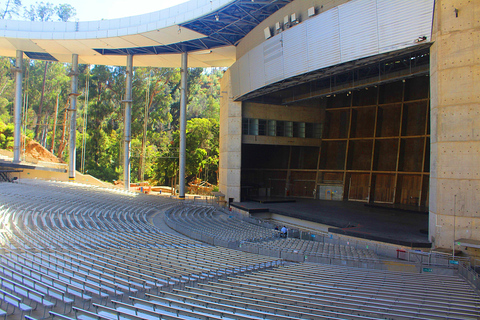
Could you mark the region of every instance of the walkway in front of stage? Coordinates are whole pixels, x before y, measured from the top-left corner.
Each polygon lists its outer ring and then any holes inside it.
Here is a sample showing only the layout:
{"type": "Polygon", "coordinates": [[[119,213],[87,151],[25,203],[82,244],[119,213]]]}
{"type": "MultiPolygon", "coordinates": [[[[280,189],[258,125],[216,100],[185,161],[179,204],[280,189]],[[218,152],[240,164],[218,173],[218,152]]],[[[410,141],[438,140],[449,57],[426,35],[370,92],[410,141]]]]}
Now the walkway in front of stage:
{"type": "Polygon", "coordinates": [[[314,200],[312,199],[293,199],[289,198],[270,201],[264,198],[262,202],[254,201],[248,201],[231,204],[235,206],[249,210],[253,214],[263,209],[273,213],[315,222],[331,226],[327,229],[330,232],[349,235],[366,239],[379,241],[414,247],[431,247],[428,238],[428,213],[411,210],[374,206],[368,206],[360,202],[314,200]]]}

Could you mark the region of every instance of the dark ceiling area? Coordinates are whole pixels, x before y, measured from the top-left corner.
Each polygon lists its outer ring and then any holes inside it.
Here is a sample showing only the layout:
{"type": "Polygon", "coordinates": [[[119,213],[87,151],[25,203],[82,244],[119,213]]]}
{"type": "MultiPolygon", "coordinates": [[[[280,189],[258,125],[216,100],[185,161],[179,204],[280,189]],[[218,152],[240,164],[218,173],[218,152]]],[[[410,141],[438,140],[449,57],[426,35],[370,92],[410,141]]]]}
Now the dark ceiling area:
{"type": "Polygon", "coordinates": [[[106,49],[100,48],[94,50],[103,55],[149,55],[158,54],[179,53],[200,50],[206,50],[218,47],[233,45],[236,46],[240,40],[260,23],[275,12],[294,0],[238,0],[232,2],[225,6],[204,16],[195,19],[178,26],[189,29],[205,35],[205,38],[198,39],[177,43],[167,45],[144,47],[113,49],[106,49]]]}

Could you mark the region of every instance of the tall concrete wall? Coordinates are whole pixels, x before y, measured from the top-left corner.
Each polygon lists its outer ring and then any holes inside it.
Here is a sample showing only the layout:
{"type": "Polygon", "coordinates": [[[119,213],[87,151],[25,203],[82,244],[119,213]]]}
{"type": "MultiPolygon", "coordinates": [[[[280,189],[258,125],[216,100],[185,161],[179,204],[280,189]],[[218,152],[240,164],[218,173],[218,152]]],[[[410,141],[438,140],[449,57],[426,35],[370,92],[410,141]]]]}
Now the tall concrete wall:
{"type": "Polygon", "coordinates": [[[432,38],[434,43],[431,49],[431,158],[429,237],[436,247],[452,248],[454,239],[466,238],[480,241],[480,71],[480,1],[456,0],[436,0],[432,38]]]}
{"type": "Polygon", "coordinates": [[[240,201],[241,153],[242,125],[242,104],[233,100],[231,76],[229,69],[224,74],[221,81],[220,116],[220,141],[219,186],[220,191],[226,195],[226,199],[234,197],[234,201],[240,201]]]}

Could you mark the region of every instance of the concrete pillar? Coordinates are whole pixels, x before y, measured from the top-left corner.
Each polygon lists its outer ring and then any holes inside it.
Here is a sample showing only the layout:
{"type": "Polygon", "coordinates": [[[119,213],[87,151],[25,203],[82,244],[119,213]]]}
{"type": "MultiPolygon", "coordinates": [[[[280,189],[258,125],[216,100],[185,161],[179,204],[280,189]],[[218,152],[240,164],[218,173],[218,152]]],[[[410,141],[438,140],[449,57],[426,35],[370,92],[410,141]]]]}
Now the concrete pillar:
{"type": "Polygon", "coordinates": [[[73,53],[72,58],[72,68],[70,73],[71,79],[70,107],[70,130],[69,153],[69,181],[75,181],[76,161],[76,107],[78,92],[77,93],[78,85],[78,76],[79,72],[78,67],[78,55],[73,53]]]}
{"type": "Polygon", "coordinates": [[[436,0],[435,7],[432,39],[434,43],[431,48],[430,78],[431,94],[431,128],[430,207],[429,237],[436,247],[454,248],[454,240],[463,238],[480,241],[480,161],[480,47],[477,42],[480,31],[480,21],[478,17],[480,10],[480,1],[436,0]]]}
{"type": "Polygon", "coordinates": [[[181,92],[180,115],[180,144],[179,175],[179,197],[185,199],[185,176],[186,154],[186,111],[187,91],[188,59],[188,55],[187,51],[182,53],[181,68],[181,92]]]}
{"type": "Polygon", "coordinates": [[[240,201],[241,179],[241,158],[242,136],[242,103],[233,100],[231,73],[232,72],[229,68],[224,74],[221,80],[220,113],[220,135],[219,156],[220,160],[219,165],[219,189],[226,196],[226,200],[232,198],[236,201],[240,201]]]}
{"type": "Polygon", "coordinates": [[[131,119],[132,97],[132,89],[133,67],[133,55],[128,55],[127,58],[126,83],[125,104],[124,127],[124,182],[125,190],[128,191],[130,187],[130,154],[131,132],[131,119]]]}
{"type": "Polygon", "coordinates": [[[14,71],[15,73],[15,89],[14,112],[14,154],[13,163],[20,163],[21,134],[21,120],[22,98],[22,85],[23,75],[22,71],[23,63],[23,51],[17,50],[16,53],[16,58],[14,71]]]}

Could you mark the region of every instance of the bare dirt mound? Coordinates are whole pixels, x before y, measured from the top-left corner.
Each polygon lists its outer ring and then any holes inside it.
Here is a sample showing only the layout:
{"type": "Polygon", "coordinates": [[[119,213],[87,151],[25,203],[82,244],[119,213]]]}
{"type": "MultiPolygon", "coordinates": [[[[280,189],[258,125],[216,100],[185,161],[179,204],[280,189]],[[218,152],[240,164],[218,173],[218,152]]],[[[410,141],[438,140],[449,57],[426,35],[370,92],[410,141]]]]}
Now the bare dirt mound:
{"type": "Polygon", "coordinates": [[[56,163],[65,163],[64,161],[57,157],[37,142],[33,140],[29,140],[31,141],[28,141],[25,149],[26,155],[38,160],[56,163]]]}

